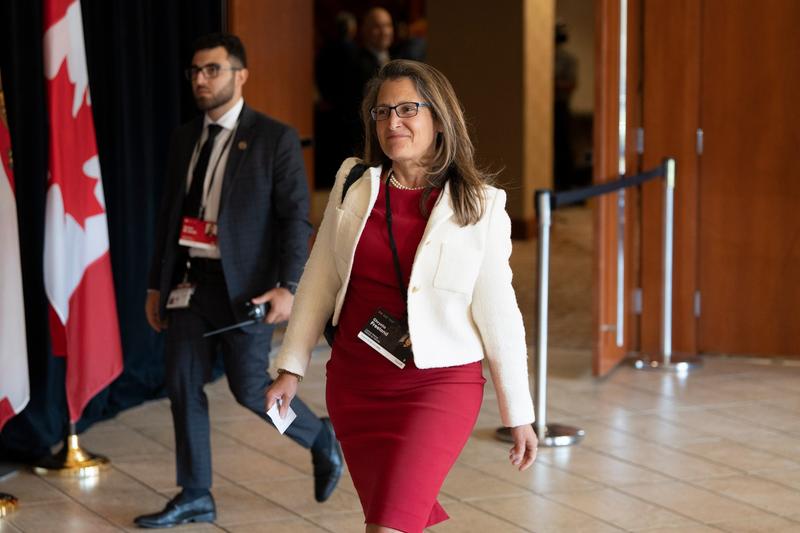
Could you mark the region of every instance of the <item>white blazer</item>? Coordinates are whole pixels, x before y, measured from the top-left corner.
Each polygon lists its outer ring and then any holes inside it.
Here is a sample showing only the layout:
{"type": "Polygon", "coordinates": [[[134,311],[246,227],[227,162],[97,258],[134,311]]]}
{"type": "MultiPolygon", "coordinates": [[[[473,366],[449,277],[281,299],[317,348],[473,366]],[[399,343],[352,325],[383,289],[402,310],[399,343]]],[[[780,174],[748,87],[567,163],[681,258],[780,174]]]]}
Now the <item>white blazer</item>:
{"type": "MultiPolygon", "coordinates": [[[[511,427],[532,423],[534,416],[528,381],[527,352],[523,322],[512,286],[510,220],[505,210],[505,191],[486,186],[486,211],[477,224],[461,227],[456,223],[447,183],[431,213],[413,262],[407,297],[409,331],[413,348],[414,363],[421,369],[462,365],[487,358],[504,425],[511,427]]],[[[333,323],[337,324],[347,291],[355,250],[381,186],[381,167],[369,168],[349,189],[344,200],[340,205],[343,184],[351,169],[359,160],[351,158],[346,160],[338,171],[319,232],[299,284],[286,334],[276,360],[276,367],[301,375],[305,374],[312,353],[328,319],[333,315],[333,323]]]]}

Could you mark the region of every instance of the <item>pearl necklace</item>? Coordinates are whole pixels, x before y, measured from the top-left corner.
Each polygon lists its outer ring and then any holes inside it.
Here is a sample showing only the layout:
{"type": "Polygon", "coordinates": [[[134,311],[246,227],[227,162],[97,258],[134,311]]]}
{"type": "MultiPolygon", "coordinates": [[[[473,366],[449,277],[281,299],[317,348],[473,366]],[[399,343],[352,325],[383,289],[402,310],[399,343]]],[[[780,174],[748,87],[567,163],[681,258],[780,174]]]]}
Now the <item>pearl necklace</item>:
{"type": "Polygon", "coordinates": [[[389,176],[389,180],[392,186],[400,190],[413,191],[425,189],[426,185],[418,186],[407,186],[400,183],[394,176],[393,171],[390,171],[389,176]]]}

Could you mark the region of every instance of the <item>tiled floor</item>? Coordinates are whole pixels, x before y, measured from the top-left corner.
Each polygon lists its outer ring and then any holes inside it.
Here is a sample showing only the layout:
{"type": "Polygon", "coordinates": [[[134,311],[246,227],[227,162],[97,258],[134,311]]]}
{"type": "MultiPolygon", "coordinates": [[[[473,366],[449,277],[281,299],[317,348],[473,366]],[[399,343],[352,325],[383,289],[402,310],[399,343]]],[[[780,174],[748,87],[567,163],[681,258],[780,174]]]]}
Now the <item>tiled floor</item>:
{"type": "MultiPolygon", "coordinates": [[[[452,517],[431,532],[604,532],[609,531],[696,532],[800,532],[800,366],[799,362],[706,357],[704,368],[685,377],[620,368],[601,381],[590,376],[590,211],[579,209],[557,214],[554,231],[549,412],[549,421],[576,425],[586,430],[586,441],[574,447],[542,450],[535,466],[522,474],[507,464],[507,445],[493,439],[499,420],[493,389],[488,385],[481,415],[471,439],[442,489],[441,501],[452,517]]],[[[0,521],[0,532],[89,532],[133,530],[133,516],[158,509],[175,492],[172,429],[167,401],[158,401],[127,411],[113,420],[98,424],[80,438],[85,447],[111,457],[112,467],[95,480],[41,478],[24,471],[0,483],[0,491],[11,492],[22,501],[18,510],[0,521]]],[[[237,405],[222,380],[208,387],[212,416],[215,480],[218,519],[214,525],[185,526],[184,531],[209,531],[295,533],[363,531],[362,516],[352,483],[347,475],[330,501],[320,505],[313,501],[309,455],[237,405]]],[[[516,243],[513,261],[519,298],[528,324],[532,323],[534,243],[516,243]]],[[[302,385],[302,396],[321,413],[325,412],[323,379],[327,350],[322,348],[315,354],[309,376],[302,385]]]]}

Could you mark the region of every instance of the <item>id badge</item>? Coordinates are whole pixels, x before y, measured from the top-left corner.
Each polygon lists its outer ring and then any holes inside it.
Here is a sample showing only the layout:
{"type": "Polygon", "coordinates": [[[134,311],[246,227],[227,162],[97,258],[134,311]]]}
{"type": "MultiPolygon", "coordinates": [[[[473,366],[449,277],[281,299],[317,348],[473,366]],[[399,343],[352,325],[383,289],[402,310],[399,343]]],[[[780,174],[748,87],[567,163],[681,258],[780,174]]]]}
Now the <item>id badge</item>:
{"type": "Polygon", "coordinates": [[[191,217],[184,217],[182,223],[179,244],[187,247],[206,250],[213,250],[217,249],[217,224],[215,223],[191,217]]]}
{"type": "Polygon", "coordinates": [[[411,342],[407,322],[403,320],[398,320],[382,309],[378,309],[358,334],[358,338],[382,355],[399,368],[404,368],[412,356],[411,342]]]}
{"type": "Polygon", "coordinates": [[[166,309],[183,309],[188,308],[195,289],[195,287],[190,285],[181,285],[172,290],[169,295],[166,305],[166,309]]]}

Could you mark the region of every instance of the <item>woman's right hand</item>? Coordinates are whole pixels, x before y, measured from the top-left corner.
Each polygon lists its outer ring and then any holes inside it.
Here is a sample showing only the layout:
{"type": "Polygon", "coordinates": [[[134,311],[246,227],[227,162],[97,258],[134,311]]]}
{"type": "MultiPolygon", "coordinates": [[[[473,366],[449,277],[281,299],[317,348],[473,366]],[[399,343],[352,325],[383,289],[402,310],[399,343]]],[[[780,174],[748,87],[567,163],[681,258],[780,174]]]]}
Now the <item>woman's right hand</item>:
{"type": "Polygon", "coordinates": [[[265,394],[266,398],[266,410],[269,411],[277,400],[280,399],[279,413],[281,418],[285,418],[288,413],[289,406],[291,401],[296,395],[299,383],[298,377],[289,373],[281,373],[268,388],[265,394]]]}

